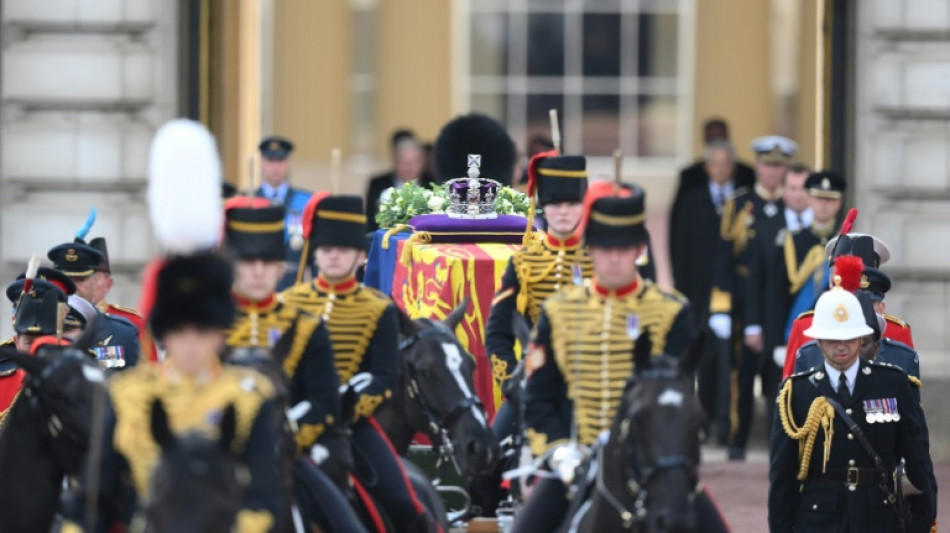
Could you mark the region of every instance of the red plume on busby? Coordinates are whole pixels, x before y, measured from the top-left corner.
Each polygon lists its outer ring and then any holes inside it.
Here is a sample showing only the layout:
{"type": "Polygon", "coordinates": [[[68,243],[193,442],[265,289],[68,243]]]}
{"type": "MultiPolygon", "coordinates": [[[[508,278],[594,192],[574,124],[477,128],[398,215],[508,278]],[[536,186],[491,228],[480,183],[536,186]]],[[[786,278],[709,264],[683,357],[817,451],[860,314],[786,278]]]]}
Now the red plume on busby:
{"type": "Polygon", "coordinates": [[[313,223],[316,210],[320,202],[331,195],[329,192],[323,191],[316,191],[310,198],[304,208],[302,215],[302,227],[303,237],[308,240],[313,230],[313,223]]]}
{"type": "Polygon", "coordinates": [[[549,151],[541,152],[533,156],[528,163],[527,171],[528,177],[527,194],[531,199],[537,191],[538,178],[537,171],[537,165],[544,159],[551,157],[555,157],[559,155],[558,150],[551,150],[549,151]]]}
{"type": "Polygon", "coordinates": [[[836,277],[840,277],[841,282],[840,287],[852,293],[856,293],[861,287],[861,279],[865,268],[863,260],[859,256],[843,255],[837,258],[834,265],[836,277]]]}

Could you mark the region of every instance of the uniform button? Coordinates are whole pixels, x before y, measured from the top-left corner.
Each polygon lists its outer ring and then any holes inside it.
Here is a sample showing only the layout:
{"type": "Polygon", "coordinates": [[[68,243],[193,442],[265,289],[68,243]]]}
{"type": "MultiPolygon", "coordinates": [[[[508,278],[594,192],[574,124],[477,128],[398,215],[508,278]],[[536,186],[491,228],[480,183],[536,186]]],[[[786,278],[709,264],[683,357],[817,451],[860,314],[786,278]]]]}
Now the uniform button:
{"type": "Polygon", "coordinates": [[[855,460],[851,459],[853,460],[849,460],[849,466],[854,466],[855,464],[855,460]]]}
{"type": "Polygon", "coordinates": [[[554,291],[559,291],[560,286],[558,285],[560,284],[555,284],[554,287],[554,291]]]}
{"type": "Polygon", "coordinates": [[[817,510],[818,508],[817,504],[813,504],[812,506],[812,510],[817,510]]]}
{"type": "Polygon", "coordinates": [[[609,346],[605,343],[602,343],[600,347],[602,351],[607,351],[608,347],[609,346]]]}
{"type": "Polygon", "coordinates": [[[561,273],[559,272],[557,272],[554,277],[559,280],[561,277],[561,273]]]}
{"type": "Polygon", "coordinates": [[[852,414],[852,410],[851,408],[847,408],[845,412],[846,412],[846,414],[850,415],[852,414]]]}
{"type": "Polygon", "coordinates": [[[854,435],[850,433],[847,436],[848,440],[854,440],[854,435]]]}

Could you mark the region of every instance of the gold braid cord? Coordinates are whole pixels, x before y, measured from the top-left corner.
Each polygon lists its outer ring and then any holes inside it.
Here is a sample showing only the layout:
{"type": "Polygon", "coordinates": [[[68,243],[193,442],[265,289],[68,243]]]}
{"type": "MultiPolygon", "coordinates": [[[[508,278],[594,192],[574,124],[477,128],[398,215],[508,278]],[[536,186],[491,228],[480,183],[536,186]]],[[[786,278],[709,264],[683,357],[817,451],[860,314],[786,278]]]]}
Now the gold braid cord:
{"type": "Polygon", "coordinates": [[[516,267],[520,286],[518,294],[516,298],[516,308],[520,313],[525,314],[528,306],[528,292],[530,285],[537,283],[545,279],[554,269],[556,265],[553,260],[544,268],[533,276],[531,265],[526,262],[520,261],[516,267]]]}
{"type": "Polygon", "coordinates": [[[834,409],[824,396],[818,397],[811,404],[804,424],[800,427],[796,425],[792,411],[792,380],[787,380],[777,398],[779,415],[784,430],[790,438],[799,441],[799,458],[800,468],[797,476],[798,480],[803,481],[807,478],[812,454],[816,437],[820,426],[823,431],[824,441],[824,450],[822,470],[824,474],[830,455],[833,433],[834,409]]]}

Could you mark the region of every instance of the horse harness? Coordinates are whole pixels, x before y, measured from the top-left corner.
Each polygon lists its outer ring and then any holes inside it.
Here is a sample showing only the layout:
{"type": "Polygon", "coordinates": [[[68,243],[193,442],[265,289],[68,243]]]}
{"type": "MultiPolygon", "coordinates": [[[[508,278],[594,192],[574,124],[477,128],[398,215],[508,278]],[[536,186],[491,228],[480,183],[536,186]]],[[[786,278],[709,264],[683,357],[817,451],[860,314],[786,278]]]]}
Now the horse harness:
{"type": "MultiPolygon", "coordinates": [[[[622,520],[622,528],[627,529],[646,518],[646,502],[648,495],[646,487],[652,477],[664,471],[684,469],[690,471],[696,470],[697,462],[683,454],[662,455],[653,464],[644,468],[640,467],[637,458],[636,447],[633,442],[627,442],[625,448],[631,460],[624,467],[627,482],[626,487],[631,496],[635,498],[632,510],[623,504],[621,498],[613,493],[603,480],[603,467],[598,467],[596,477],[595,490],[603,496],[605,501],[615,510],[622,520]]],[[[631,386],[638,381],[645,380],[655,381],[664,380],[676,380],[682,377],[677,371],[669,369],[649,369],[637,373],[631,382],[631,386]]],[[[630,420],[626,419],[621,422],[619,439],[626,442],[630,429],[630,420]]],[[[601,446],[598,453],[601,457],[606,446],[601,446]]]]}
{"type": "MultiPolygon", "coordinates": [[[[429,435],[438,454],[436,465],[438,473],[435,480],[441,479],[445,466],[451,463],[458,473],[460,470],[454,456],[454,447],[451,442],[448,429],[454,425],[464,412],[475,406],[483,410],[483,404],[477,395],[468,394],[441,418],[426,398],[418,384],[419,380],[415,368],[410,362],[406,361],[405,365],[409,380],[407,387],[407,392],[419,405],[428,422],[429,435]]],[[[426,319],[420,319],[429,327],[401,340],[398,346],[400,352],[409,348],[421,340],[442,335],[446,335],[455,338],[450,329],[444,324],[426,319]]]]}
{"type": "Polygon", "coordinates": [[[44,422],[42,426],[48,436],[54,440],[63,439],[69,446],[81,447],[85,445],[87,438],[80,430],[73,425],[64,424],[60,418],[51,407],[53,400],[44,386],[44,381],[48,379],[61,369],[65,364],[79,360],[82,365],[84,356],[70,351],[66,351],[45,366],[39,374],[28,374],[24,379],[22,391],[31,408],[38,412],[40,420],[44,422]]]}

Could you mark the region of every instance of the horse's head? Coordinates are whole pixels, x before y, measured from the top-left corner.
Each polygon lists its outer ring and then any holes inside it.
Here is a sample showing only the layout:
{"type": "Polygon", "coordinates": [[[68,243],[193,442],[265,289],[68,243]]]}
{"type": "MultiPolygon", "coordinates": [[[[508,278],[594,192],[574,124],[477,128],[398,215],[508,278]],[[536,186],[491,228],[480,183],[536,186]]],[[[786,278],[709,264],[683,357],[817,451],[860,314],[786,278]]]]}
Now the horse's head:
{"type": "Polygon", "coordinates": [[[78,472],[88,448],[94,397],[104,398],[105,377],[103,372],[86,353],[92,342],[95,325],[94,319],[74,345],[42,344],[37,346],[33,355],[18,352],[14,346],[5,347],[2,355],[20,366],[26,373],[17,403],[24,402],[29,411],[58,466],[69,473],[78,472]]]}
{"type": "Polygon", "coordinates": [[[242,486],[246,483],[246,471],[241,469],[231,449],[236,430],[236,420],[234,406],[230,405],[221,412],[217,439],[195,431],[180,436],[173,434],[162,401],[157,398],[152,404],[151,421],[152,436],[161,449],[161,459],[153,474],[150,498],[146,508],[147,530],[154,533],[169,532],[230,532],[241,503],[242,486]]]}
{"type": "Polygon", "coordinates": [[[691,532],[696,530],[697,524],[693,502],[698,482],[698,469],[700,462],[700,433],[705,416],[694,394],[693,372],[702,348],[702,338],[692,344],[687,354],[680,358],[667,356],[651,357],[651,344],[649,332],[644,331],[638,339],[634,351],[636,370],[623,400],[623,411],[611,432],[622,445],[622,458],[628,490],[633,494],[635,502],[633,513],[646,532],[691,532]]]}
{"type": "Polygon", "coordinates": [[[485,472],[494,467],[499,455],[498,447],[473,384],[475,360],[457,340],[454,330],[464,315],[469,299],[465,300],[442,321],[419,319],[411,321],[403,316],[401,327],[403,339],[400,346],[402,354],[404,379],[413,403],[418,407],[418,423],[433,439],[433,443],[438,447],[446,434],[451,444],[455,460],[463,474],[470,475],[485,472]]]}

